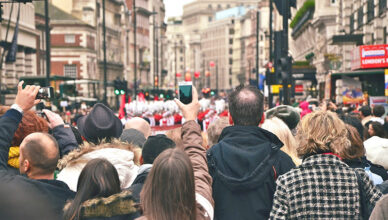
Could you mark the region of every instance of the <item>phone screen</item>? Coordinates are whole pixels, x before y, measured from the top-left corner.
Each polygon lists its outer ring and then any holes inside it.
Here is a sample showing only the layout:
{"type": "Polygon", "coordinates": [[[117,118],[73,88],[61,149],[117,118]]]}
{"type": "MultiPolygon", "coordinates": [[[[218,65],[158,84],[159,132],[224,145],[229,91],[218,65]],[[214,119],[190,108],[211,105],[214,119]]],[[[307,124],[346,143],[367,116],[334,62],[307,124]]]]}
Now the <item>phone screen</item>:
{"type": "Polygon", "coordinates": [[[192,85],[179,85],[179,98],[182,103],[187,104],[191,103],[192,101],[192,85]]]}

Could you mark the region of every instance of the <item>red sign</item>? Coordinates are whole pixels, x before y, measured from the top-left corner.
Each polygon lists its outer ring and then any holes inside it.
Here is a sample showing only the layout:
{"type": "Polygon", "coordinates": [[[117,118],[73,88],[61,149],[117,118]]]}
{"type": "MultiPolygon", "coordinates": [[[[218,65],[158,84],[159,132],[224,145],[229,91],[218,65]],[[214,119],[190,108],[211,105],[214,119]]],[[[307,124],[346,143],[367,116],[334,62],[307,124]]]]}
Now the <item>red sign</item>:
{"type": "Polygon", "coordinates": [[[210,61],[209,65],[210,63],[210,67],[214,67],[215,66],[215,62],[211,61],[210,61]]]}
{"type": "Polygon", "coordinates": [[[304,91],[304,89],[303,85],[295,85],[295,93],[303,93],[304,91]]]}
{"type": "Polygon", "coordinates": [[[194,75],[194,76],[197,80],[200,76],[200,72],[195,72],[194,75]]]}
{"type": "Polygon", "coordinates": [[[181,73],[177,72],[179,73],[176,73],[176,77],[181,77],[181,73]]]}
{"type": "Polygon", "coordinates": [[[351,67],[352,70],[360,69],[381,68],[388,68],[388,44],[384,44],[386,45],[366,45],[360,46],[354,49],[352,56],[352,60],[351,67]]]}

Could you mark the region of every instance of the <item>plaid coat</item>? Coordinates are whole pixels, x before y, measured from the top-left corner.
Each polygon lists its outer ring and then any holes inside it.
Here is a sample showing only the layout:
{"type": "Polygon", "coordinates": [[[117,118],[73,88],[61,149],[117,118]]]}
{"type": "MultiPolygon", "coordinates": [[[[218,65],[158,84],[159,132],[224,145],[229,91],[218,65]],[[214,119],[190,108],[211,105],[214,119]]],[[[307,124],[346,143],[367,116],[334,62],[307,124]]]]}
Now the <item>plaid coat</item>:
{"type": "Polygon", "coordinates": [[[318,154],[306,158],[300,166],[279,177],[277,181],[277,187],[271,212],[270,219],[360,219],[360,196],[356,172],[363,178],[363,187],[367,196],[366,200],[370,202],[374,206],[382,195],[380,191],[375,188],[365,172],[361,169],[353,169],[349,167],[337,157],[333,155],[328,155],[318,154]]]}

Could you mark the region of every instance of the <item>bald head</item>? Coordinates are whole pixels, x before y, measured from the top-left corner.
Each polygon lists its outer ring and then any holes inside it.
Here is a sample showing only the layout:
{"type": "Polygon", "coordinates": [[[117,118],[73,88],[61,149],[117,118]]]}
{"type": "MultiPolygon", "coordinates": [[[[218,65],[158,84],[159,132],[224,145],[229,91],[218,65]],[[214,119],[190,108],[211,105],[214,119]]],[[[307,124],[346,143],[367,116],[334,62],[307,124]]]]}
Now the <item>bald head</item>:
{"type": "Polygon", "coordinates": [[[264,97],[262,93],[256,87],[250,86],[240,86],[229,95],[229,107],[232,118],[235,125],[248,126],[258,126],[261,120],[263,113],[264,103],[264,97]]]}
{"type": "Polygon", "coordinates": [[[147,139],[150,136],[151,132],[151,128],[148,122],[145,120],[141,118],[137,117],[135,117],[126,122],[125,127],[125,129],[135,129],[143,133],[145,138],[147,139]]]}
{"type": "Polygon", "coordinates": [[[27,170],[29,170],[36,175],[48,175],[54,173],[59,159],[59,149],[58,144],[54,137],[46,133],[32,133],[26,137],[23,141],[20,146],[20,169],[21,173],[25,173],[25,164],[23,164],[24,161],[28,161],[28,166],[27,170]]]}

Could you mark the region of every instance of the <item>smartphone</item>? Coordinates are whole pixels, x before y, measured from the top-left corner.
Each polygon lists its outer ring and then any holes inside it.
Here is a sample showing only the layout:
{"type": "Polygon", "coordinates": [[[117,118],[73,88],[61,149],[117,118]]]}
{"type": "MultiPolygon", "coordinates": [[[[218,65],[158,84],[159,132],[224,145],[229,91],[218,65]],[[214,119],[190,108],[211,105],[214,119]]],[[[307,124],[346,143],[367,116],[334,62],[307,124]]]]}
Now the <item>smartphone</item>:
{"type": "Polygon", "coordinates": [[[36,97],[36,99],[46,99],[44,100],[52,99],[54,96],[54,92],[53,87],[44,87],[40,88],[36,97]]]}
{"type": "Polygon", "coordinates": [[[49,121],[46,115],[43,111],[37,111],[36,113],[38,116],[43,118],[49,122],[49,121]]]}
{"type": "Polygon", "coordinates": [[[188,104],[192,102],[192,82],[179,82],[179,100],[184,104],[188,104]]]}

